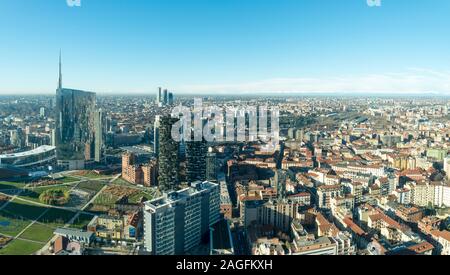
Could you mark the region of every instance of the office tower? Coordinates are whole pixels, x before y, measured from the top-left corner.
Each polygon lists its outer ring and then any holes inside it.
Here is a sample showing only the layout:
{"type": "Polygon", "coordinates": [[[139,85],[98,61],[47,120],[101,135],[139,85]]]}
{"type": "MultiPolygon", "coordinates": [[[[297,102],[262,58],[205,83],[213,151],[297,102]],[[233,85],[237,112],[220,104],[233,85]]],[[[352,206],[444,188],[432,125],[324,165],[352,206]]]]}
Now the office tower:
{"type": "Polygon", "coordinates": [[[178,142],[172,139],[171,130],[172,132],[172,126],[179,120],[176,118],[172,118],[169,116],[165,116],[160,118],[159,135],[159,173],[158,182],[161,190],[167,191],[168,190],[174,190],[178,188],[179,182],[179,158],[178,154],[179,146],[178,142]]]}
{"type": "Polygon", "coordinates": [[[93,122],[96,98],[95,93],[77,90],[62,88],[61,58],[60,55],[59,72],[59,78],[58,87],[56,91],[56,109],[55,116],[57,133],[56,134],[56,141],[58,165],[62,168],[71,170],[84,168],[84,153],[85,145],[89,140],[90,142],[94,131],[93,122]]]}
{"type": "Polygon", "coordinates": [[[209,148],[206,158],[206,179],[209,181],[217,181],[218,177],[217,170],[217,157],[215,151],[214,153],[212,148],[209,148]]]}
{"type": "Polygon", "coordinates": [[[200,244],[202,237],[209,233],[209,228],[220,220],[220,189],[218,184],[207,182],[196,182],[190,187],[182,190],[164,193],[163,197],[144,203],[144,245],[147,251],[154,255],[181,255],[200,244]]]}
{"type": "Polygon", "coordinates": [[[51,132],[51,146],[57,147],[56,146],[56,129],[52,129],[51,132]]]}
{"type": "Polygon", "coordinates": [[[163,95],[163,104],[166,105],[167,105],[168,101],[168,91],[169,90],[165,89],[163,95]]]}
{"type": "Polygon", "coordinates": [[[196,181],[206,181],[206,160],[207,150],[206,141],[202,141],[186,141],[186,177],[188,184],[196,181]]]}
{"type": "Polygon", "coordinates": [[[160,149],[159,142],[159,133],[160,121],[160,117],[158,114],[156,117],[155,115],[154,130],[154,152],[157,157],[159,156],[159,147],[160,149]]]}
{"type": "Polygon", "coordinates": [[[46,116],[46,109],[43,107],[41,107],[40,110],[40,118],[45,118],[46,116]]]}
{"type": "Polygon", "coordinates": [[[17,128],[17,129],[9,131],[10,140],[10,144],[14,146],[19,148],[23,148],[25,145],[25,135],[22,129],[21,128],[17,128]]]}
{"type": "Polygon", "coordinates": [[[105,129],[105,119],[103,111],[101,109],[97,111],[95,111],[94,116],[95,143],[94,156],[95,162],[101,162],[103,157],[104,144],[106,132],[105,129]]]}
{"type": "Polygon", "coordinates": [[[157,106],[158,104],[159,106],[162,101],[162,88],[160,87],[159,86],[158,91],[156,102],[157,106]]]}
{"type": "Polygon", "coordinates": [[[448,179],[450,179],[450,156],[447,156],[444,160],[444,168],[443,166],[444,172],[445,172],[448,179]]]}
{"type": "Polygon", "coordinates": [[[169,105],[173,105],[174,101],[174,98],[173,93],[170,92],[168,98],[168,103],[169,105]]]}

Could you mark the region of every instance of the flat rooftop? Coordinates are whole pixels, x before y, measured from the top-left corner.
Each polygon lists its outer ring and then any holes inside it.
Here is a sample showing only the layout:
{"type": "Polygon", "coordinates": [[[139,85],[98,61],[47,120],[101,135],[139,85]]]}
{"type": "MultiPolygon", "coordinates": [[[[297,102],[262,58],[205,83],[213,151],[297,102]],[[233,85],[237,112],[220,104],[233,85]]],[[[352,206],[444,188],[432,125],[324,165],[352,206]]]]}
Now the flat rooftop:
{"type": "Polygon", "coordinates": [[[24,157],[42,154],[56,149],[56,147],[52,146],[44,145],[29,151],[17,153],[8,154],[0,155],[0,159],[6,159],[13,158],[24,157]]]}

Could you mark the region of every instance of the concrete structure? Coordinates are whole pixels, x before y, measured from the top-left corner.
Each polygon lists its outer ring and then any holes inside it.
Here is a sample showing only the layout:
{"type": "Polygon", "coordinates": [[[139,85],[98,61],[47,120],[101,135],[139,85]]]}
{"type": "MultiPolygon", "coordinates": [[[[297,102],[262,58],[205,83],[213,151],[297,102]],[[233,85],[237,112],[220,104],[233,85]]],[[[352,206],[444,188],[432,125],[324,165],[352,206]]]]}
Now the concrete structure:
{"type": "Polygon", "coordinates": [[[17,153],[0,155],[0,164],[10,165],[18,167],[27,168],[37,167],[53,163],[56,159],[55,148],[54,146],[50,146],[44,145],[33,150],[17,153]]]}
{"type": "Polygon", "coordinates": [[[181,255],[200,244],[201,240],[208,232],[211,226],[220,220],[220,192],[218,184],[209,182],[196,182],[190,187],[182,190],[165,193],[163,197],[146,202],[144,206],[144,245],[147,251],[155,255],[181,255]]]}

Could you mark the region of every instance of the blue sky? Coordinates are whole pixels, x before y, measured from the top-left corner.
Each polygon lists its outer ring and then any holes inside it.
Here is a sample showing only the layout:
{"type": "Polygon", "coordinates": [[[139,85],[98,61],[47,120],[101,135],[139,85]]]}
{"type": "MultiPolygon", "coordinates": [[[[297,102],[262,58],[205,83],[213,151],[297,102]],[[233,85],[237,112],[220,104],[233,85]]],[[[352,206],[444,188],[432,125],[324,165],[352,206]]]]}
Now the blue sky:
{"type": "Polygon", "coordinates": [[[450,93],[450,0],[382,0],[382,7],[369,7],[364,0],[81,0],[82,7],[68,7],[65,0],[0,0],[0,93],[54,93],[57,82],[59,48],[63,50],[63,83],[66,87],[90,90],[100,93],[153,93],[159,85],[166,87],[177,93],[276,92],[383,92],[415,93],[426,92],[450,93]]]}

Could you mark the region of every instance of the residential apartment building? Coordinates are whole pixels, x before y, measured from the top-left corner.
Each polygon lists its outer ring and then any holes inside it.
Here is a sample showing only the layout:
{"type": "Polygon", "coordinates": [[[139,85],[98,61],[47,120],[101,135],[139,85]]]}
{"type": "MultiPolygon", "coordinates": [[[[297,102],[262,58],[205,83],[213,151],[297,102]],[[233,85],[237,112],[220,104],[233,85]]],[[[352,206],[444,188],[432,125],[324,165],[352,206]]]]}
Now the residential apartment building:
{"type": "Polygon", "coordinates": [[[210,227],[220,220],[220,189],[218,184],[209,182],[195,182],[188,188],[182,190],[165,193],[163,197],[146,202],[144,206],[144,245],[147,251],[155,255],[176,255],[183,254],[200,244],[201,240],[209,231],[210,227]]]}

